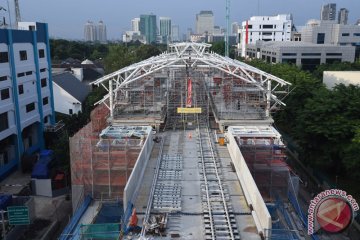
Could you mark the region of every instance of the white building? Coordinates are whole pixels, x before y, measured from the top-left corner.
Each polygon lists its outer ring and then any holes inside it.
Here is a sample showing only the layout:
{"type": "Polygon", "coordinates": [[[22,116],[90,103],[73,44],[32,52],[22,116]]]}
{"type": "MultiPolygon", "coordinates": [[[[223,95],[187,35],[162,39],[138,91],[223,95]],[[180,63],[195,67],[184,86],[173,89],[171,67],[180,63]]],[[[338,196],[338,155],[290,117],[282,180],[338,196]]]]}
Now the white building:
{"type": "Polygon", "coordinates": [[[135,18],[131,20],[131,27],[132,31],[137,32],[141,31],[140,30],[140,26],[139,28],[140,24],[140,18],[135,18]]]}
{"type": "Polygon", "coordinates": [[[125,42],[139,41],[144,44],[146,43],[146,40],[144,35],[143,34],[142,36],[140,31],[126,31],[122,36],[122,41],[125,42]]]}
{"type": "Polygon", "coordinates": [[[97,34],[97,41],[101,42],[102,43],[106,43],[107,41],[107,34],[106,25],[102,22],[104,21],[99,21],[98,25],[96,26],[97,34]]]}
{"type": "Polygon", "coordinates": [[[324,71],[323,74],[323,82],[329,90],[333,88],[337,85],[339,84],[343,84],[347,86],[352,85],[360,86],[360,71],[324,71]]]}
{"type": "Polygon", "coordinates": [[[174,25],[172,26],[171,35],[171,41],[174,42],[179,42],[180,40],[180,30],[179,25],[174,25]]]}
{"type": "Polygon", "coordinates": [[[196,33],[198,34],[202,34],[206,33],[210,35],[212,35],[214,30],[214,16],[212,11],[200,11],[200,13],[196,15],[196,33]]]}
{"type": "Polygon", "coordinates": [[[96,25],[91,21],[87,21],[84,27],[84,40],[87,41],[92,42],[99,41],[103,43],[105,43],[107,40],[107,33],[106,26],[103,21],[99,21],[98,25],[96,25]]]}
{"type": "Polygon", "coordinates": [[[160,25],[160,35],[162,38],[162,43],[168,43],[170,41],[171,33],[171,18],[167,17],[159,17],[160,25]]]}
{"type": "Polygon", "coordinates": [[[254,16],[250,18],[250,20],[242,22],[241,30],[239,28],[239,40],[238,49],[241,53],[241,57],[245,57],[246,48],[247,44],[255,44],[257,40],[268,41],[291,41],[293,22],[291,13],[286,15],[268,16],[254,16]]]}
{"type": "Polygon", "coordinates": [[[240,26],[238,22],[233,22],[231,25],[231,30],[230,34],[233,35],[237,35],[238,31],[240,27],[240,26]]]}
{"type": "Polygon", "coordinates": [[[19,22],[19,30],[5,29],[0,29],[0,178],[6,176],[11,170],[20,166],[20,161],[21,157],[24,153],[31,154],[36,151],[44,148],[44,141],[43,134],[45,126],[55,123],[54,106],[52,87],[50,50],[47,24],[31,22],[19,22]]]}
{"type": "Polygon", "coordinates": [[[87,41],[91,42],[96,41],[97,37],[96,34],[97,36],[96,32],[96,28],[93,22],[91,21],[87,21],[84,27],[84,40],[87,41]]]}
{"type": "Polygon", "coordinates": [[[246,58],[254,58],[261,59],[269,63],[284,63],[295,64],[305,70],[314,70],[318,65],[328,63],[326,64],[331,64],[335,62],[354,62],[355,54],[355,46],[340,46],[332,44],[316,44],[312,43],[288,41],[286,42],[269,42],[257,41],[256,44],[251,44],[247,45],[246,58]]]}
{"type": "Polygon", "coordinates": [[[90,87],[86,84],[82,82],[75,76],[69,72],[64,72],[57,74],[53,74],[53,83],[54,101],[55,111],[68,115],[77,114],[82,111],[82,104],[85,100],[90,91],[90,87]]]}
{"type": "Polygon", "coordinates": [[[314,43],[319,44],[325,44],[348,45],[360,45],[360,26],[356,25],[347,25],[339,24],[333,21],[322,21],[310,20],[301,30],[302,41],[314,43]]]}

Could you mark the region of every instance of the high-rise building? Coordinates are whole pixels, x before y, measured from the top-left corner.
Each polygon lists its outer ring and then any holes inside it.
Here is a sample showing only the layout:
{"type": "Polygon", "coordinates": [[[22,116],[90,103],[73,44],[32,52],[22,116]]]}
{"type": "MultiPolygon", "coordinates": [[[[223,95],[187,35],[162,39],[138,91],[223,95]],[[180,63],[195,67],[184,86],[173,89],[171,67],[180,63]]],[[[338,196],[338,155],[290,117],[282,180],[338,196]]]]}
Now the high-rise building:
{"type": "Polygon", "coordinates": [[[171,35],[171,41],[174,42],[179,42],[180,40],[180,30],[179,25],[174,25],[172,26],[171,35]]]}
{"type": "Polygon", "coordinates": [[[255,44],[257,40],[268,41],[291,41],[291,37],[293,24],[292,14],[283,15],[271,16],[253,16],[249,20],[242,22],[242,27],[239,28],[239,42],[238,46],[239,52],[241,48],[241,56],[245,57],[246,47],[249,44],[255,44]]]}
{"type": "Polygon", "coordinates": [[[96,28],[93,22],[91,21],[87,21],[84,27],[84,40],[87,41],[91,42],[96,41],[97,37],[96,28]]]}
{"type": "Polygon", "coordinates": [[[84,37],[85,41],[93,42],[98,41],[105,43],[107,40],[107,36],[106,25],[102,22],[104,21],[99,21],[98,25],[96,25],[91,21],[87,21],[84,27],[84,37]]]}
{"type": "Polygon", "coordinates": [[[167,17],[160,17],[160,35],[162,38],[162,42],[164,43],[168,43],[170,41],[171,33],[171,19],[167,17]]]}
{"type": "Polygon", "coordinates": [[[191,36],[193,33],[193,32],[192,28],[187,28],[186,35],[186,41],[190,41],[191,37],[191,36]]]}
{"type": "Polygon", "coordinates": [[[334,3],[328,3],[330,4],[323,5],[321,11],[321,20],[336,20],[336,4],[334,3]]]}
{"type": "Polygon", "coordinates": [[[206,33],[210,35],[212,35],[214,30],[214,16],[212,11],[200,11],[200,13],[196,15],[196,33],[198,34],[202,34],[206,33]]]}
{"type": "Polygon", "coordinates": [[[360,25],[360,19],[358,19],[355,25],[360,25]]]}
{"type": "Polygon", "coordinates": [[[338,17],[338,23],[341,24],[342,24],[346,25],[348,21],[348,16],[349,12],[346,8],[342,8],[339,10],[338,17]]]}
{"type": "Polygon", "coordinates": [[[135,18],[131,20],[131,23],[132,31],[136,32],[140,31],[140,26],[139,28],[140,22],[140,18],[135,18]]]}
{"type": "Polygon", "coordinates": [[[98,25],[96,26],[97,34],[97,38],[96,40],[102,43],[108,42],[107,41],[107,36],[106,25],[102,22],[104,21],[99,21],[98,25]]]}
{"type": "MultiPolygon", "coordinates": [[[[46,126],[51,125],[55,123],[54,105],[51,70],[50,49],[47,24],[32,22],[19,22],[18,29],[14,30],[10,29],[0,29],[0,178],[5,177],[12,170],[20,167],[20,160],[24,153],[31,154],[45,147],[43,134],[46,126]]],[[[23,161],[23,166],[31,164],[23,161]]]]}
{"type": "Polygon", "coordinates": [[[230,34],[233,35],[237,35],[238,31],[238,30],[240,27],[239,23],[237,22],[233,22],[231,25],[231,30],[230,34]]]}
{"type": "Polygon", "coordinates": [[[145,36],[146,42],[148,44],[152,44],[150,43],[156,42],[157,30],[156,15],[151,14],[147,15],[144,14],[140,15],[140,30],[141,34],[145,36]]]}

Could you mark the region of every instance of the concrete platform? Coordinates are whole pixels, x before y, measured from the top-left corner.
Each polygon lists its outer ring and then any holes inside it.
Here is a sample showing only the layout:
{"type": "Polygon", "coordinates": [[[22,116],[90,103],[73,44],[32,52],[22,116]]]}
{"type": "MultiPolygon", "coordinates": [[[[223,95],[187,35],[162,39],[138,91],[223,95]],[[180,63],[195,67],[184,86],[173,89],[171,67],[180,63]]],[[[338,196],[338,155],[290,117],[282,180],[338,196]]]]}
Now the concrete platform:
{"type": "MultiPolygon", "coordinates": [[[[202,179],[198,155],[197,133],[196,130],[188,130],[184,131],[170,131],[165,133],[165,142],[163,150],[163,155],[173,156],[178,155],[182,155],[182,176],[180,181],[181,185],[181,211],[173,214],[169,213],[168,221],[166,231],[161,237],[151,236],[155,239],[205,239],[204,232],[203,214],[201,189],[202,179]]],[[[251,215],[241,215],[241,213],[249,213],[250,210],[247,204],[239,182],[234,172],[230,163],[231,159],[226,146],[220,146],[215,143],[215,151],[220,160],[220,169],[222,172],[222,180],[229,197],[230,205],[234,211],[235,215],[236,223],[241,239],[260,239],[256,229],[254,221],[251,215]]],[[[156,145],[155,145],[150,159],[148,163],[140,189],[135,204],[138,212],[139,224],[141,227],[146,207],[156,166],[156,162],[159,152],[156,145]]]]}

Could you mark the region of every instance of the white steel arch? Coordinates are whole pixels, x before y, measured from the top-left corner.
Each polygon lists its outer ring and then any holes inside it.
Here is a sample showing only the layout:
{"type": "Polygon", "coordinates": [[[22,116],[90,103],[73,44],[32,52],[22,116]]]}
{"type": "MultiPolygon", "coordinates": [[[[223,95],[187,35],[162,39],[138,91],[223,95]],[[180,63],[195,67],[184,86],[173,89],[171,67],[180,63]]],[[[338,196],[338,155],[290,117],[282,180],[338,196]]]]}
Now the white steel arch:
{"type": "Polygon", "coordinates": [[[97,104],[104,103],[109,109],[112,116],[114,111],[113,100],[114,94],[118,91],[124,91],[126,85],[147,76],[157,72],[165,68],[183,68],[190,67],[200,69],[198,70],[211,68],[219,70],[227,74],[240,79],[247,83],[251,84],[266,94],[267,102],[266,115],[269,116],[270,110],[274,109],[277,105],[286,105],[276,95],[288,95],[290,83],[284,80],[244,63],[209,51],[211,44],[188,42],[169,44],[168,51],[161,54],[123,68],[96,80],[91,84],[102,85],[108,92],[97,104]],[[109,80],[109,88],[105,85],[109,80]]]}

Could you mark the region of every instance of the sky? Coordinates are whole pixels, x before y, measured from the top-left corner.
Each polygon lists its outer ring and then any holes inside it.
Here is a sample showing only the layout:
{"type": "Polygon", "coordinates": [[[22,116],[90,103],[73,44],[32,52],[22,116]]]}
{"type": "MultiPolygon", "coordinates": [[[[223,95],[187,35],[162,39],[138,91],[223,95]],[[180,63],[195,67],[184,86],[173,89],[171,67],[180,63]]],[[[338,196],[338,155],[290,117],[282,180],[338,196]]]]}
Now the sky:
{"type": "MultiPolygon", "coordinates": [[[[108,40],[116,39],[120,39],[123,32],[127,30],[131,30],[131,19],[137,17],[141,14],[147,14],[152,13],[157,15],[157,21],[160,16],[171,17],[173,25],[179,25],[181,33],[185,33],[187,28],[195,29],[195,16],[202,10],[213,10],[215,19],[215,25],[225,26],[225,0],[111,0],[19,0],[21,16],[23,21],[35,21],[48,23],[51,37],[70,39],[83,39],[84,25],[88,20],[95,22],[103,20],[107,27],[108,40]]],[[[262,15],[293,14],[294,24],[297,26],[303,26],[310,19],[319,19],[320,11],[322,5],[329,2],[337,4],[337,11],[341,8],[345,8],[349,9],[349,24],[354,24],[360,17],[360,0],[247,0],[231,0],[230,22],[241,22],[255,15],[262,15]]],[[[7,8],[7,1],[12,5],[13,0],[4,0],[0,0],[0,6],[7,8]]],[[[0,10],[0,17],[4,16],[5,12],[0,10]]]]}

